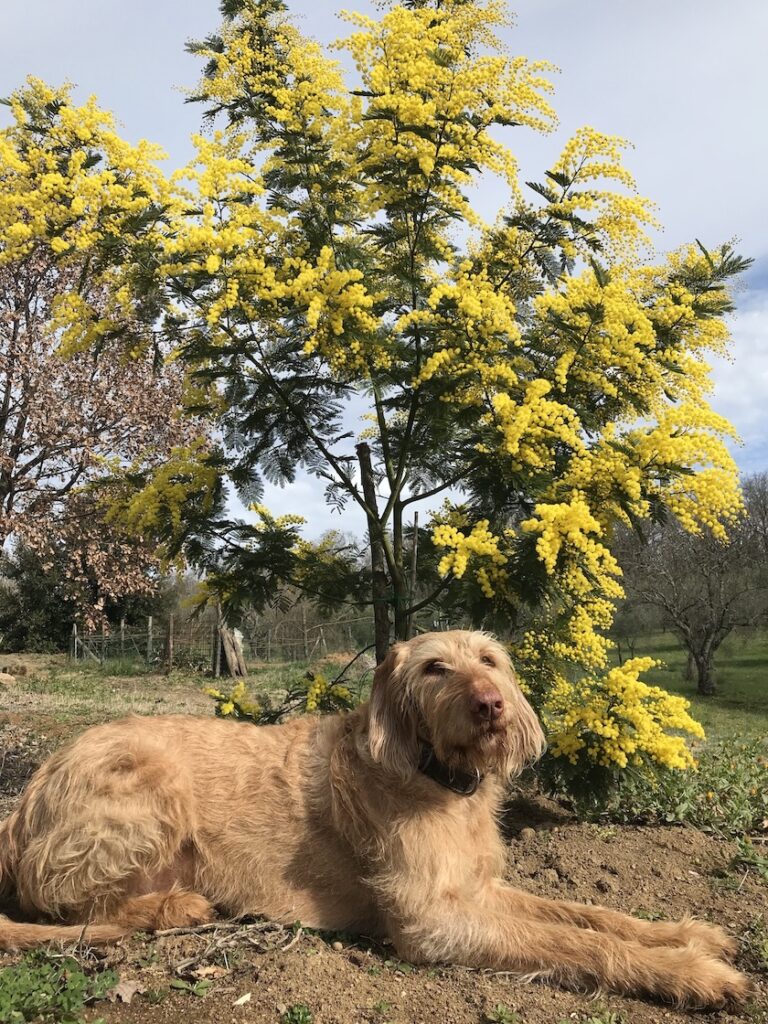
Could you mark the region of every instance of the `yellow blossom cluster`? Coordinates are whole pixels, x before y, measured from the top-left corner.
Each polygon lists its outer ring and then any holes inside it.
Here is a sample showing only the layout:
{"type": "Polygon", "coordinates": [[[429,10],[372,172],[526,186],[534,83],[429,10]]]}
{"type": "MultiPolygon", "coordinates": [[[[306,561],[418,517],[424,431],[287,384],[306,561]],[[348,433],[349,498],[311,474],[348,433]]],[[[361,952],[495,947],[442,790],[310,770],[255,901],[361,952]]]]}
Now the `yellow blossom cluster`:
{"type": "Polygon", "coordinates": [[[165,156],[161,148],[144,141],[131,146],[116,133],[113,116],[99,108],[93,96],[83,105],[74,104],[69,86],[53,89],[38,79],[32,78],[10,97],[11,124],[0,131],[0,175],[4,184],[0,196],[0,266],[18,262],[40,250],[54,256],[61,265],[82,269],[80,291],[60,295],[53,312],[52,330],[59,330],[63,355],[85,348],[132,325],[134,308],[130,261],[122,259],[107,261],[97,257],[104,246],[123,253],[126,246],[140,242],[147,249],[155,245],[164,233],[164,211],[174,204],[171,187],[157,164],[165,156]]]}
{"type": "Polygon", "coordinates": [[[685,466],[698,471],[660,482],[655,489],[687,531],[698,534],[704,527],[721,539],[725,539],[728,526],[734,522],[742,512],[743,504],[739,487],[737,467],[722,438],[736,436],[734,429],[727,420],[702,403],[687,402],[669,406],[659,413],[656,425],[627,432],[626,439],[634,447],[640,466],[655,466],[658,473],[668,466],[685,466]]]}
{"type": "Polygon", "coordinates": [[[161,203],[168,195],[168,184],[155,162],[165,156],[160,148],[143,141],[132,147],[115,133],[113,116],[100,109],[92,96],[84,105],[74,106],[69,87],[55,89],[30,76],[25,87],[12,94],[9,102],[13,123],[0,132],[0,165],[3,170],[3,188],[0,197],[0,265],[20,258],[40,244],[47,244],[56,254],[82,254],[92,249],[97,241],[109,236],[118,241],[129,218],[147,213],[153,202],[161,203]]]}
{"type": "Polygon", "coordinates": [[[580,424],[576,415],[570,407],[545,397],[552,391],[552,385],[544,379],[538,378],[526,385],[523,400],[518,404],[507,392],[499,391],[492,397],[492,411],[486,420],[493,424],[501,437],[501,451],[507,456],[511,456],[511,470],[519,471],[525,468],[527,472],[553,468],[558,445],[564,445],[574,451],[580,451],[583,447],[580,424]]]}
{"type": "Polygon", "coordinates": [[[600,677],[588,676],[574,683],[560,674],[547,693],[542,709],[552,751],[556,757],[565,757],[574,765],[581,762],[610,768],[651,767],[685,770],[696,765],[683,733],[702,739],[705,735],[701,725],[689,716],[689,702],[662,689],[642,682],[638,677],[656,664],[651,658],[636,658],[600,677]]]}
{"type": "MultiPolygon", "coordinates": [[[[646,227],[658,227],[651,202],[637,195],[634,178],[622,163],[622,151],[628,144],[624,139],[602,133],[587,125],[579,129],[566,145],[550,173],[550,177],[562,184],[562,194],[545,208],[551,216],[561,218],[589,216],[590,233],[601,240],[603,249],[611,252],[615,257],[632,258],[647,241],[646,227]],[[624,192],[595,187],[595,181],[613,182],[625,188],[624,192]]],[[[577,232],[574,236],[574,252],[587,257],[591,254],[581,243],[577,232]]]]}
{"type": "Polygon", "coordinates": [[[576,496],[571,501],[552,504],[538,504],[535,509],[535,516],[521,523],[523,531],[538,534],[536,545],[537,552],[550,574],[554,572],[563,547],[567,546],[580,552],[589,568],[597,571],[601,564],[609,567],[609,571],[618,572],[618,568],[605,547],[591,535],[601,537],[603,530],[584,499],[576,496]]]}
{"type": "Polygon", "coordinates": [[[280,516],[276,516],[264,505],[260,503],[252,503],[248,506],[250,511],[256,515],[258,520],[255,528],[257,531],[274,530],[283,530],[290,527],[302,525],[306,523],[305,517],[297,514],[285,514],[280,516]]]}
{"type": "Polygon", "coordinates": [[[507,558],[500,549],[501,539],[491,532],[488,520],[479,520],[467,534],[449,522],[438,523],[432,529],[432,542],[437,549],[448,549],[439,562],[438,572],[442,577],[450,573],[457,578],[463,578],[471,559],[475,565],[475,576],[485,596],[491,599],[495,593],[495,586],[503,576],[502,567],[507,563],[507,558]]]}
{"type": "Polygon", "coordinates": [[[553,378],[559,390],[577,387],[592,387],[614,399],[621,397],[638,404],[645,395],[658,390],[662,383],[664,370],[656,358],[656,337],[652,323],[634,289],[631,274],[617,274],[608,282],[602,284],[593,270],[564,279],[560,288],[545,291],[533,301],[544,332],[556,325],[558,342],[565,336],[567,347],[564,353],[559,345],[553,353],[553,378]]]}
{"type": "Polygon", "coordinates": [[[489,0],[479,3],[416,7],[394,6],[379,19],[357,14],[344,15],[358,29],[342,44],[352,55],[369,102],[351,140],[364,155],[360,166],[367,174],[365,198],[369,209],[379,209],[416,190],[434,189],[446,208],[472,223],[477,220],[461,188],[471,179],[470,165],[501,175],[513,189],[517,188],[517,165],[512,153],[486,130],[495,123],[518,123],[543,132],[554,125],[554,113],[546,98],[553,88],[545,75],[550,65],[494,53],[479,54],[480,47],[499,49],[494,32],[508,21],[505,4],[489,0]],[[399,181],[377,175],[374,169],[395,158],[402,170],[399,181]]]}
{"type": "Polygon", "coordinates": [[[306,704],[306,710],[311,713],[318,710],[324,699],[332,699],[349,703],[352,699],[352,695],[348,688],[339,684],[330,684],[326,678],[320,674],[316,674],[307,689],[306,704]]]}
{"type": "Polygon", "coordinates": [[[262,705],[248,696],[246,684],[240,679],[228,694],[214,688],[206,688],[203,692],[215,700],[217,705],[217,714],[222,717],[235,715],[240,718],[245,718],[258,721],[264,709],[262,705]]]}
{"type": "Polygon", "coordinates": [[[354,704],[354,697],[347,687],[339,683],[331,683],[322,675],[308,673],[303,679],[289,688],[276,705],[271,696],[262,694],[260,698],[254,698],[249,695],[246,683],[240,679],[229,692],[216,688],[207,688],[203,691],[215,701],[217,715],[221,717],[231,717],[259,724],[273,724],[292,714],[321,712],[328,713],[351,708],[354,704]]]}
{"type": "Polygon", "coordinates": [[[183,514],[189,500],[194,497],[206,505],[211,503],[218,478],[218,470],[208,461],[209,443],[206,438],[200,437],[186,445],[174,447],[165,462],[155,470],[143,487],[132,490],[124,501],[113,501],[107,515],[107,522],[118,522],[137,535],[148,535],[162,522],[175,531],[181,530],[183,514]]]}

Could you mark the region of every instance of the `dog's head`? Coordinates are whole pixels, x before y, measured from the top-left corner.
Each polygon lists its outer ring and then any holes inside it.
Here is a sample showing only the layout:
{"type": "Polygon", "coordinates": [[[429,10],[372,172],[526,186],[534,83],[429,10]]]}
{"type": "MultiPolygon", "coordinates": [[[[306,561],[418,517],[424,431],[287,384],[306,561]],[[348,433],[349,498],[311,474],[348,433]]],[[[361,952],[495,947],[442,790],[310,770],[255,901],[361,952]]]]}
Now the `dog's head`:
{"type": "Polygon", "coordinates": [[[421,742],[431,743],[439,760],[451,768],[493,770],[506,777],[520,773],[526,763],[536,760],[544,750],[544,736],[537,717],[521,691],[507,652],[497,641],[482,632],[452,631],[424,634],[406,642],[395,644],[375,672],[370,705],[369,747],[372,758],[393,772],[406,776],[416,768],[421,742]]]}

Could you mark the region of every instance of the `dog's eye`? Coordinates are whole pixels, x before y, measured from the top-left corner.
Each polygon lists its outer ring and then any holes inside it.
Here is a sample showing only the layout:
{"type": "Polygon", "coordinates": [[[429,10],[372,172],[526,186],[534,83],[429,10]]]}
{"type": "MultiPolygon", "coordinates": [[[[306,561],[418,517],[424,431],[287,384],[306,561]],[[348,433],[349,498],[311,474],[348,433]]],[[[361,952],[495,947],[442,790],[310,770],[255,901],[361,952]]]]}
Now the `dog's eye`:
{"type": "Polygon", "coordinates": [[[496,667],[496,663],[492,657],[488,655],[483,655],[481,658],[481,663],[490,667],[496,667]]]}
{"type": "Polygon", "coordinates": [[[445,675],[446,670],[444,665],[437,661],[431,661],[425,667],[425,673],[429,675],[441,676],[445,675]]]}

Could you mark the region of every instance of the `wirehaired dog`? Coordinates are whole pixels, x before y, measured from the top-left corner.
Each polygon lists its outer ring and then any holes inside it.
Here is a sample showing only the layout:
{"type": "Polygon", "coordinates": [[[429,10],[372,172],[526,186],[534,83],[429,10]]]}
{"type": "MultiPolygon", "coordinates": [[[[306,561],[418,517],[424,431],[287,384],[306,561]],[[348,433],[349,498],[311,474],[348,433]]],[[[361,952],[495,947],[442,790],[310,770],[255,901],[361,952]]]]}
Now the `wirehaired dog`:
{"type": "Polygon", "coordinates": [[[49,759],[35,774],[14,813],[0,827],[0,888],[15,897],[26,916],[60,923],[21,924],[0,917],[0,949],[26,948],[51,940],[86,938],[95,943],[115,940],[135,929],[149,930],[206,923],[216,911],[229,916],[256,914],[324,929],[389,936],[401,958],[415,962],[450,962],[541,977],[567,986],[648,995],[691,1006],[717,1007],[746,995],[748,980],[725,962],[734,945],[720,928],[696,921],[650,922],[601,908],[539,898],[508,886],[502,880],[506,852],[496,823],[507,780],[542,753],[545,738],[502,646],[483,633],[456,631],[424,635],[394,646],[376,671],[370,702],[347,715],[303,718],[269,727],[190,717],[129,718],[93,728],[49,759]]]}

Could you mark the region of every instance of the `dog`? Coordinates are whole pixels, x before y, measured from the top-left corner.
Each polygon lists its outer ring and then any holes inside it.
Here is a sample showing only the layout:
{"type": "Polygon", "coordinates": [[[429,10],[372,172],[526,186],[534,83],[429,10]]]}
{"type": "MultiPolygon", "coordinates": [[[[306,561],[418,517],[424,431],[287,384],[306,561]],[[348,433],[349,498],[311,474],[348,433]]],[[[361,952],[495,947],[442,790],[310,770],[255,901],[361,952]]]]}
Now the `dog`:
{"type": "Polygon", "coordinates": [[[89,729],[72,745],[54,754],[34,775],[16,810],[0,826],[0,891],[15,899],[25,917],[56,923],[19,923],[0,917],[0,949],[21,949],[56,940],[106,943],[132,932],[201,925],[219,913],[229,916],[262,915],[278,921],[389,938],[401,959],[415,963],[446,962],[513,972],[580,990],[595,989],[653,997],[692,1007],[713,1008],[744,999],[749,981],[726,962],[735,945],[719,927],[690,919],[674,922],[639,920],[604,908],[544,899],[511,887],[502,880],[506,852],[497,823],[507,781],[540,756],[545,746],[541,725],[522,692],[503,645],[482,632],[427,633],[394,645],[375,673],[370,702],[345,715],[299,718],[274,727],[181,716],[132,717],[89,729]]]}

